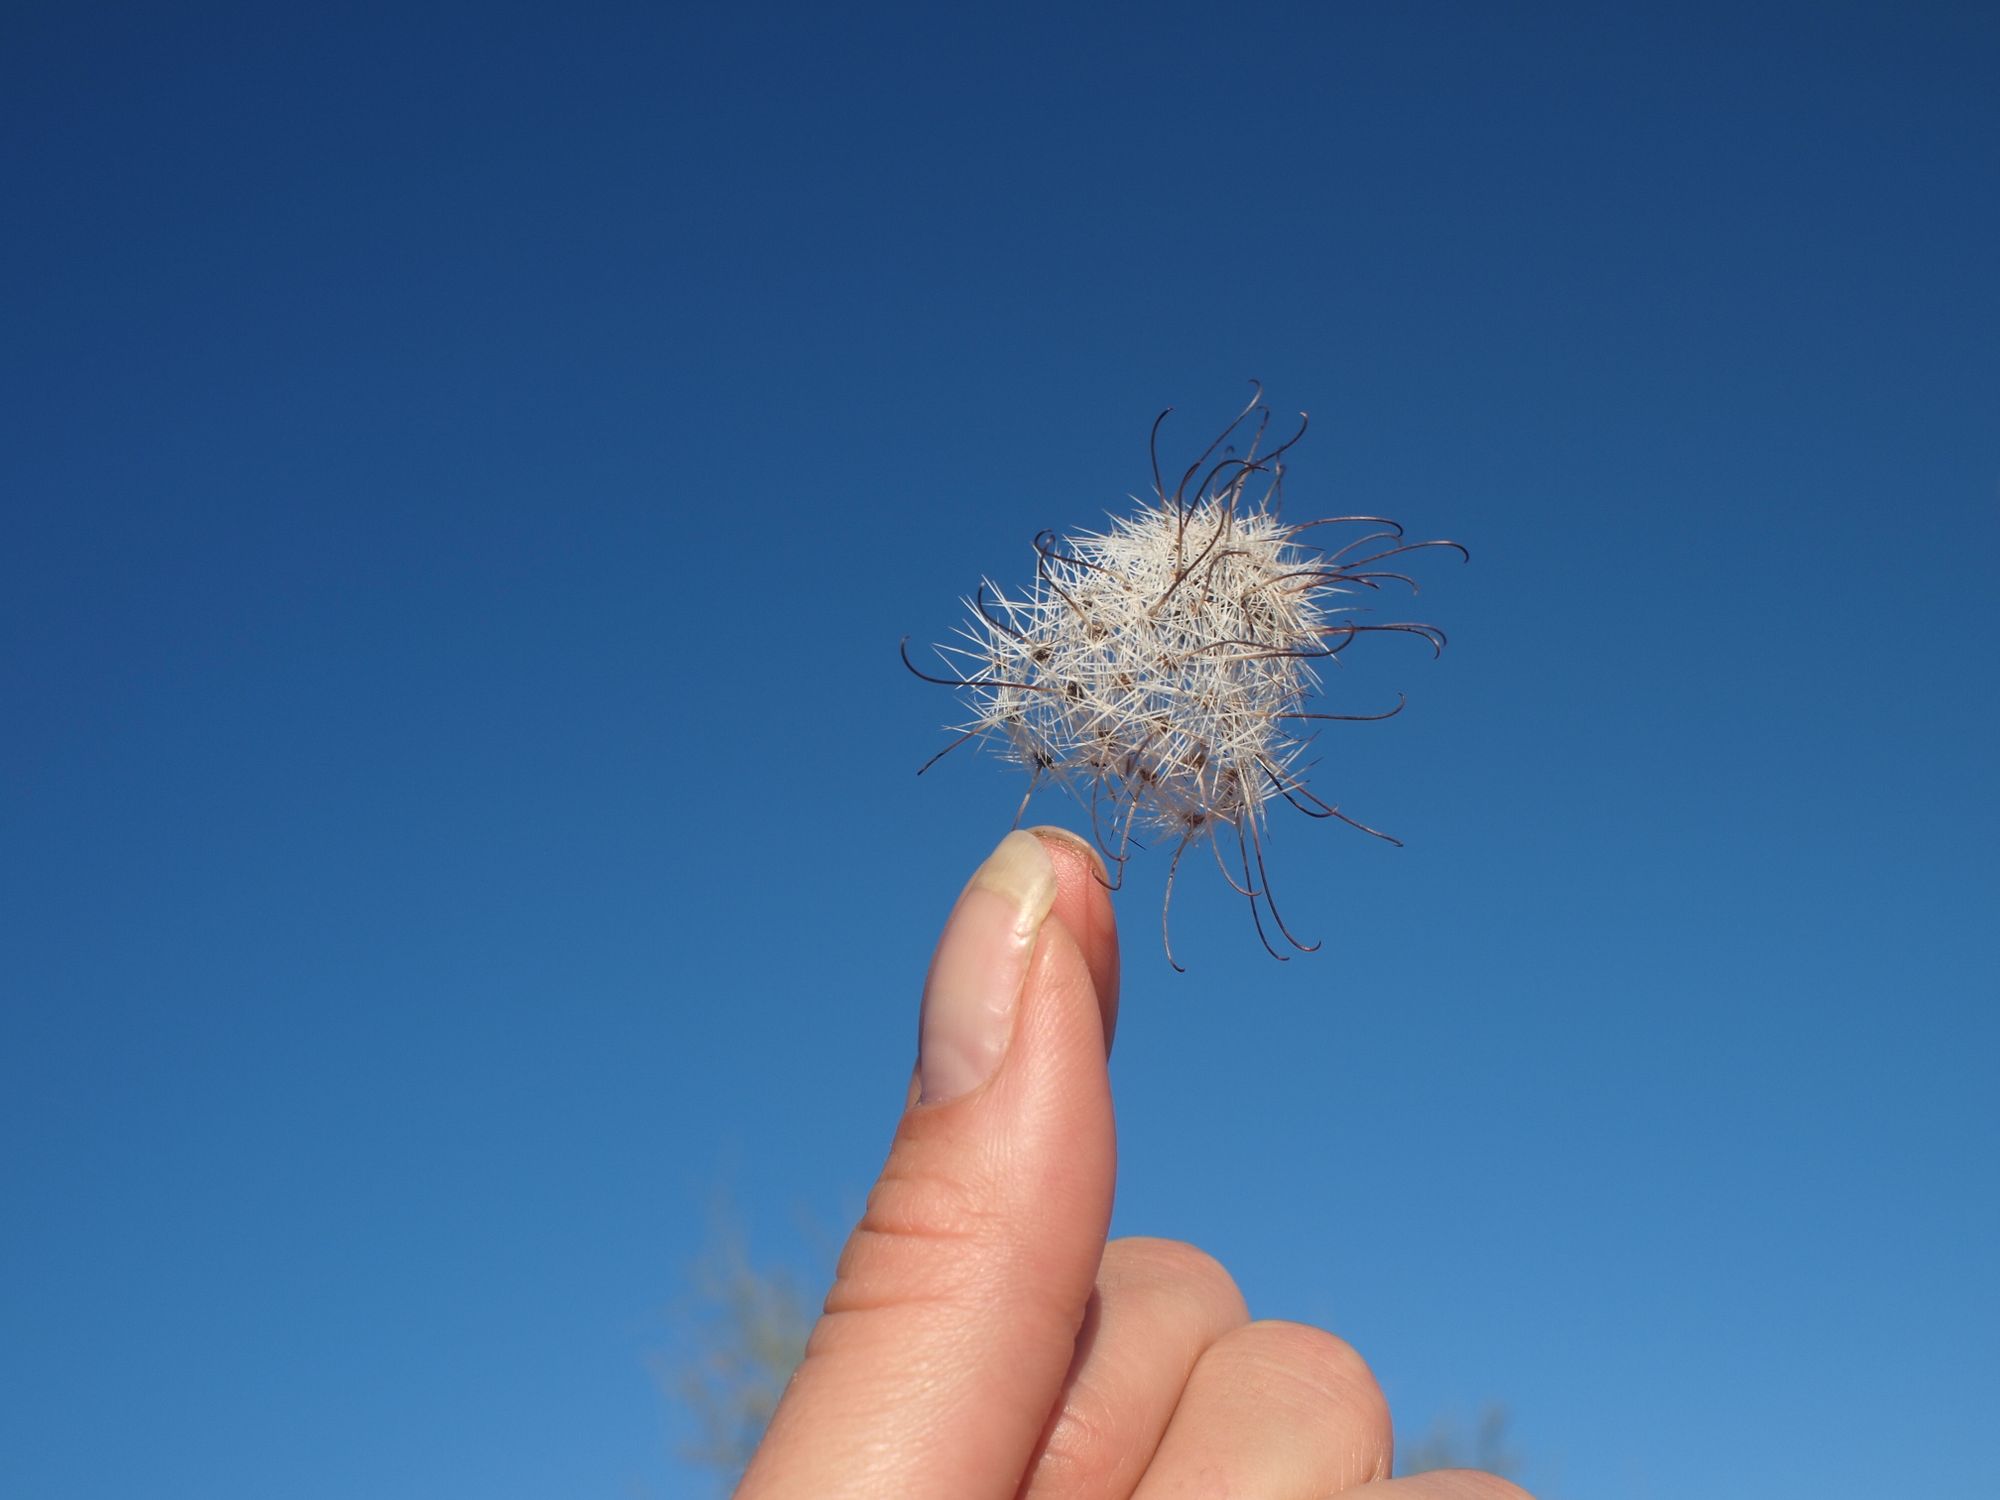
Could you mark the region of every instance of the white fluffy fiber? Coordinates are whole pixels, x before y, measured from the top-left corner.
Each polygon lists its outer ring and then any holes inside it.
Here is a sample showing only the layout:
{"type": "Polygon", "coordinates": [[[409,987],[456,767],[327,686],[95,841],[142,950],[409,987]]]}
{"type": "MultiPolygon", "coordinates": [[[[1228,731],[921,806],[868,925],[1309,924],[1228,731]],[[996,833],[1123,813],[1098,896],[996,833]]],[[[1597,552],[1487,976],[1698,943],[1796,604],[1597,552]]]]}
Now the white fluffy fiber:
{"type": "Polygon", "coordinates": [[[1333,612],[1314,560],[1275,517],[1259,509],[1238,510],[1227,494],[1183,511],[1169,501],[1115,519],[1108,530],[1042,544],[1039,572],[1026,592],[1013,596],[986,584],[958,655],[975,717],[959,729],[990,736],[1013,760],[1071,787],[1108,824],[1119,808],[1174,836],[1197,835],[1212,821],[1235,822],[1291,782],[1291,767],[1303,747],[1302,725],[1285,720],[1318,685],[1311,661],[1329,649],[1322,630],[1333,612]]]}
{"type": "Polygon", "coordinates": [[[1030,791],[1049,780],[1064,785],[1089,809],[1099,846],[1122,869],[1136,825],[1168,835],[1175,849],[1167,881],[1190,843],[1208,839],[1230,884],[1258,910],[1260,897],[1289,941],[1265,879],[1261,828],[1266,804],[1280,796],[1310,816],[1355,821],[1305,788],[1300,762],[1319,720],[1391,715],[1315,713],[1308,703],[1321,684],[1315,668],[1367,632],[1408,632],[1439,648],[1444,637],[1428,624],[1361,622],[1352,597],[1392,581],[1416,588],[1406,574],[1369,569],[1381,559],[1446,542],[1407,542],[1394,522],[1357,516],[1288,524],[1278,514],[1282,447],[1264,458],[1226,456],[1195,483],[1201,468],[1257,404],[1253,403],[1176,485],[1096,532],[1036,539],[1036,574],[1016,593],[983,581],[957,643],[938,648],[964,701],[971,712],[952,745],[980,739],[1031,771],[1030,791]],[[1318,545],[1329,527],[1349,526],[1345,545],[1318,545]]]}

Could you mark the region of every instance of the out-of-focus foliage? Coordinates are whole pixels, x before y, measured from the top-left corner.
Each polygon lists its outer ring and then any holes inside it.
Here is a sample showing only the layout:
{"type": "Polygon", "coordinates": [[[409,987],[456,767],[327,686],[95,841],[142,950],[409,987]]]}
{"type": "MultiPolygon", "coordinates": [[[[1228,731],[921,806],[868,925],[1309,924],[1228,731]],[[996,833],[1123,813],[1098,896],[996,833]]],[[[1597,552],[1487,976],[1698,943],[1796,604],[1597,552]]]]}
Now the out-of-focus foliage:
{"type": "Polygon", "coordinates": [[[693,1418],[699,1433],[683,1453],[691,1461],[715,1469],[731,1488],[747,1465],[804,1350],[817,1307],[798,1278],[787,1270],[752,1263],[739,1228],[721,1216],[709,1247],[693,1271],[689,1296],[683,1306],[683,1350],[664,1372],[673,1394],[693,1418]]]}
{"type": "Polygon", "coordinates": [[[1509,1416],[1504,1405],[1489,1402],[1470,1429],[1449,1416],[1441,1416],[1417,1438],[1399,1444],[1397,1474],[1405,1475],[1441,1469],[1475,1469],[1519,1482],[1524,1464],[1508,1439],[1509,1416]]]}

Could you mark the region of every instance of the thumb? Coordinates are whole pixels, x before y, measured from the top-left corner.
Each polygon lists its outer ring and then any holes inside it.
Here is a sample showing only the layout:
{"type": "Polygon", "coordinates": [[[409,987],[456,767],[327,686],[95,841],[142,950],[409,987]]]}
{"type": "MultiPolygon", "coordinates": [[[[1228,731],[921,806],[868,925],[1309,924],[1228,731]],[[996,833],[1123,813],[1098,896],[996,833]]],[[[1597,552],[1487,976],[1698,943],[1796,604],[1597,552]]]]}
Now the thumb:
{"type": "Polygon", "coordinates": [[[1056,830],[1010,834],[971,878],[946,924],[925,987],[917,1074],[885,1168],[843,1253],[835,1282],[801,1363],[738,1493],[738,1500],[833,1500],[853,1496],[1012,1500],[1060,1391],[1106,1240],[1116,1155],[1106,1059],[1116,998],[1116,945],[1108,900],[1088,846],[1056,830]]]}

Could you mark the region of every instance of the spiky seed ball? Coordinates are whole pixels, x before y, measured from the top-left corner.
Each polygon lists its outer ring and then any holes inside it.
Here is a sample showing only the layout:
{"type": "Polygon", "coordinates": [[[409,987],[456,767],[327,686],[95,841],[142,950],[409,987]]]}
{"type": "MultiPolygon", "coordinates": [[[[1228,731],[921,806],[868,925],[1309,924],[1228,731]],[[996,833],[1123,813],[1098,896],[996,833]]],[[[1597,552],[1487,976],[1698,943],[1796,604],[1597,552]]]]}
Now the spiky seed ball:
{"type": "Polygon", "coordinates": [[[1270,514],[1207,502],[1186,513],[1155,505],[1045,550],[1039,589],[1016,601],[993,590],[995,610],[975,610],[980,627],[967,655],[978,729],[1002,733],[1015,760],[1133,808],[1146,823],[1177,836],[1213,818],[1231,822],[1276,793],[1302,746],[1282,719],[1317,683],[1310,661],[1320,652],[1329,611],[1307,580],[1312,564],[1270,514]]]}
{"type": "Polygon", "coordinates": [[[953,744],[982,738],[1031,771],[1030,793],[1045,779],[1063,784],[1090,810],[1099,846],[1121,876],[1137,824],[1175,840],[1166,901],[1181,855],[1193,842],[1210,841],[1230,885],[1248,898],[1264,945],[1260,900],[1286,939],[1299,949],[1272,900],[1262,852],[1266,804],[1279,797],[1313,817],[1353,820],[1306,790],[1298,765],[1316,720],[1388,718],[1402,706],[1374,715],[1311,713],[1305,706],[1321,684],[1315,668],[1367,632],[1407,632],[1441,648],[1443,635],[1428,624],[1360,622],[1350,596],[1408,576],[1366,569],[1391,555],[1449,542],[1406,542],[1395,523],[1372,517],[1339,517],[1293,524],[1278,515],[1285,445],[1261,459],[1255,454],[1264,421],[1243,457],[1225,456],[1195,485],[1195,475],[1258,405],[1254,400],[1167,494],[1156,478],[1155,498],[1097,532],[1036,538],[1036,577],[1018,594],[982,581],[957,644],[939,647],[952,672],[971,713],[953,744]],[[1342,524],[1370,528],[1336,551],[1305,539],[1342,524]]]}

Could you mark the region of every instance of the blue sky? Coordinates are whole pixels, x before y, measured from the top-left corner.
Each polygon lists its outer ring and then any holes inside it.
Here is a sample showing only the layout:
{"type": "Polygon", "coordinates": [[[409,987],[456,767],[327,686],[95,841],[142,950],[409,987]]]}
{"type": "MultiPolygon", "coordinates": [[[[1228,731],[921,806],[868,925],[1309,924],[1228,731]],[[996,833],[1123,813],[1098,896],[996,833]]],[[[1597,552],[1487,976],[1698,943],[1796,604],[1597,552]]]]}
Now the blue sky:
{"type": "Polygon", "coordinates": [[[20,1496],[697,1496],[653,1375],[717,1192],[735,1197],[759,1254],[814,1267],[801,1219],[838,1227],[876,1170],[908,1074],[918,981],[950,896],[1013,816],[1017,777],[963,753],[916,780],[953,709],[895,661],[898,638],[941,639],[977,577],[1024,578],[1036,531],[1090,526],[1147,482],[1147,425],[1196,450],[1257,379],[1315,422],[1287,482],[1299,510],[1381,511],[1472,549],[1425,565],[1424,611],[1453,636],[1442,661],[1393,639],[1353,653],[1342,691],[1410,694],[1403,717],[1327,735],[1316,783],[1408,848],[1297,819],[1271,840],[1288,917],[1326,952],[1276,966],[1211,871],[1184,871],[1172,975],[1154,939],[1161,861],[1139,864],[1126,894],[1119,1229],[1191,1239],[1231,1265],[1257,1313],[1326,1322],[1372,1359],[1408,1430],[1500,1398],[1549,1496],[1859,1497],[1990,1485],[1996,1157],[1995,559],[2000,556],[2000,23],[1978,6],[1412,6],[1262,8],[356,7],[341,14],[16,5],[0,24],[0,510],[0,1490],[20,1496]]]}

